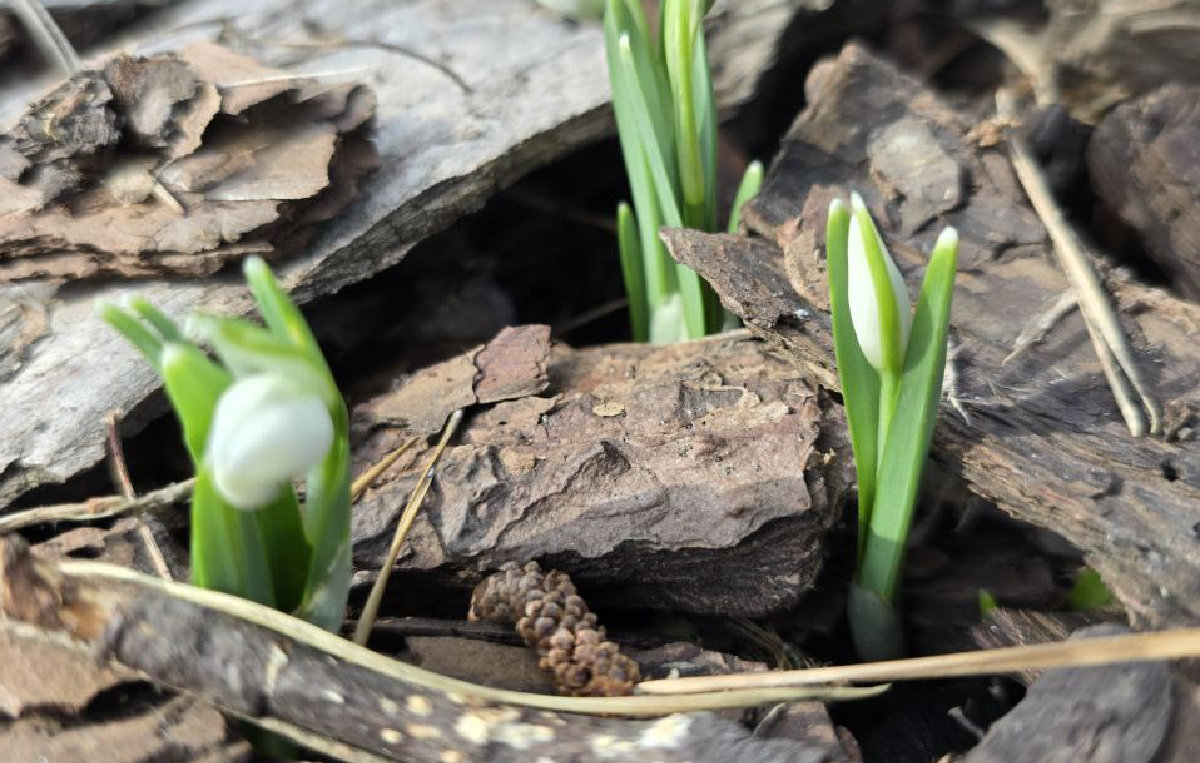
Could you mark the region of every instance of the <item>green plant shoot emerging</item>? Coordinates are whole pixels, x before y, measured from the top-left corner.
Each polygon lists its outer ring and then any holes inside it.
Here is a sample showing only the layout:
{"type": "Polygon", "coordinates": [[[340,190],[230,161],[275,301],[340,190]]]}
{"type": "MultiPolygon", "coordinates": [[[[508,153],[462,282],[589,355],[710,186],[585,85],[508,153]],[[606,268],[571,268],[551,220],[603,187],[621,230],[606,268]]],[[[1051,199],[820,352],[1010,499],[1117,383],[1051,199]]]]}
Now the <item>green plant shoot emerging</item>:
{"type": "Polygon", "coordinates": [[[244,272],[266,327],[242,320],[198,314],[189,317],[184,329],[143,299],[133,298],[122,307],[98,302],[99,315],[132,342],[158,371],[181,426],[196,474],[191,513],[191,562],[193,584],[237,595],[283,610],[334,632],[341,626],[350,583],[348,411],[323,356],[302,316],[260,258],[249,258],[244,272]],[[292,480],[304,477],[306,501],[300,504],[292,480]],[[220,362],[214,362],[192,339],[208,344],[220,362]]]}
{"type": "Polygon", "coordinates": [[[901,276],[860,197],[853,194],[850,209],[839,199],[830,205],[826,243],[835,352],[858,474],[858,561],[848,609],[855,646],[863,659],[891,659],[903,654],[903,641],[898,609],[898,589],[909,528],[941,394],[953,286],[957,264],[957,235],[953,228],[944,229],[934,246],[914,312],[901,276]]]}
{"type": "MultiPolygon", "coordinates": [[[[703,19],[713,0],[662,0],[657,36],[652,33],[640,0],[608,0],[605,16],[606,51],[619,136],[632,194],[632,208],[622,203],[617,212],[618,238],[634,340],[667,343],[696,338],[719,331],[736,321],[723,310],[711,288],[691,269],[673,262],[659,238],[660,227],[690,228],[707,232],[717,232],[716,160],[717,118],[703,32],[703,19]]],[[[759,190],[763,168],[756,162],[749,166],[737,194],[727,229],[736,231],[740,206],[759,190]]]]}

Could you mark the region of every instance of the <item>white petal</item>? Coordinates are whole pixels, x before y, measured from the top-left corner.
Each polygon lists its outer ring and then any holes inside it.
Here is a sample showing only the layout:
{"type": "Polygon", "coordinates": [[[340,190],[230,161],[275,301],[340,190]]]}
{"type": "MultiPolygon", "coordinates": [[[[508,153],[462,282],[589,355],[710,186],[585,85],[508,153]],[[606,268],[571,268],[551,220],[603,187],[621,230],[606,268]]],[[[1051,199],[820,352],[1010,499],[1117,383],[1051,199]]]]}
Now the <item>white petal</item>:
{"type": "Polygon", "coordinates": [[[878,305],[872,285],[870,270],[863,244],[857,215],[852,215],[850,223],[847,256],[848,303],[853,327],[863,354],[871,365],[877,369],[883,366],[883,354],[878,305]]]}
{"type": "MultiPolygon", "coordinates": [[[[912,317],[911,303],[902,277],[895,263],[874,226],[863,231],[857,214],[851,214],[847,254],[848,264],[848,300],[852,323],[865,357],[877,370],[883,367],[883,345],[878,307],[865,249],[865,235],[874,235],[883,256],[899,315],[900,343],[901,353],[906,349],[911,329],[912,317]]],[[[852,197],[852,205],[856,211],[865,206],[856,192],[852,197]]]]}
{"type": "Polygon", "coordinates": [[[303,473],[322,459],[333,442],[333,425],[327,408],[316,396],[296,396],[294,386],[278,375],[261,375],[238,380],[218,401],[206,454],[218,492],[232,505],[241,509],[256,509],[275,498],[284,484],[303,473]]]}

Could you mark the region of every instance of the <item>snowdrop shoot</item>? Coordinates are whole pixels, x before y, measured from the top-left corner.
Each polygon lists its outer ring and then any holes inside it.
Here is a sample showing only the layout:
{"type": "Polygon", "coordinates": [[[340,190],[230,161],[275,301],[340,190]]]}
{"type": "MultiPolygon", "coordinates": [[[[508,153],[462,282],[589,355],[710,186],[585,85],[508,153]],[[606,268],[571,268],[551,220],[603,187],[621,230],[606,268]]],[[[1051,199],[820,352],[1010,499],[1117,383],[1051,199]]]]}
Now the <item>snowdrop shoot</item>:
{"type": "Polygon", "coordinates": [[[134,298],[121,305],[97,304],[99,315],[134,344],[161,375],[166,393],[179,419],[196,474],[191,513],[191,565],[193,584],[242,596],[293,614],[332,631],[341,626],[349,587],[349,424],[345,405],[322,354],[302,316],[261,259],[252,256],[243,268],[264,324],[203,314],[189,315],[183,328],[144,300],[134,298]],[[292,484],[304,480],[306,498],[302,505],[292,484]],[[200,347],[201,343],[212,349],[216,362],[200,347]]]}
{"type": "Polygon", "coordinates": [[[919,297],[913,310],[905,284],[860,196],[852,194],[850,205],[835,199],[829,208],[826,241],[832,327],[836,358],[858,476],[858,562],[848,606],[852,636],[861,658],[889,659],[901,656],[904,648],[898,608],[898,591],[906,543],[941,393],[953,284],[957,267],[958,236],[952,227],[942,231],[931,253],[919,297]]]}

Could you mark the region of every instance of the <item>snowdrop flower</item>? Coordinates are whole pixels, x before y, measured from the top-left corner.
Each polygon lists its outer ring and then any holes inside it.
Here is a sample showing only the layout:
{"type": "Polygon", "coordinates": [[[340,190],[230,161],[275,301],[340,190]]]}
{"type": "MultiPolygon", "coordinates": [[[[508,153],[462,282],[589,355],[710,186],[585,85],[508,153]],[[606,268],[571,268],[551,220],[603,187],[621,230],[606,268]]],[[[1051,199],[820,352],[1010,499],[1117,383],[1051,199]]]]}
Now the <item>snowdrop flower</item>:
{"type": "Polygon", "coordinates": [[[912,323],[912,311],[908,293],[900,273],[885,246],[860,196],[855,192],[851,197],[852,209],[847,247],[847,285],[850,316],[861,350],[869,363],[879,371],[897,374],[901,371],[912,323]],[[872,261],[881,257],[888,284],[877,284],[872,275],[872,261]],[[896,317],[888,322],[890,330],[885,332],[881,312],[885,309],[896,310],[896,317]],[[889,287],[891,292],[890,297],[876,290],[889,287]]]}
{"type": "Polygon", "coordinates": [[[257,509],[274,500],[288,481],[300,476],[322,460],[333,443],[334,427],[328,408],[318,396],[305,393],[282,375],[267,373],[240,378],[222,394],[216,406],[205,455],[217,491],[230,505],[243,510],[257,509]]]}

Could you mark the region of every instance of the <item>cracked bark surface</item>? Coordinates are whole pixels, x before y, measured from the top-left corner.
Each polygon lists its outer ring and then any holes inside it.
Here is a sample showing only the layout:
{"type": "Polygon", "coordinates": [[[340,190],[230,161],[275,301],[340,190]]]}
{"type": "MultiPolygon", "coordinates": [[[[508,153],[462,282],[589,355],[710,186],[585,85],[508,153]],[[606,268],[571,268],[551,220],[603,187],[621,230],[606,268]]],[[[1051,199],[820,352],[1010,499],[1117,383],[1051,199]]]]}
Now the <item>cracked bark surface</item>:
{"type": "Polygon", "coordinates": [[[1041,225],[1024,200],[1002,149],[982,149],[968,140],[971,122],[928,90],[857,45],[850,45],[837,58],[818,65],[808,79],[809,106],[792,126],[759,197],[745,208],[742,219],[765,240],[672,231],[665,235],[676,258],[696,268],[750,327],[790,352],[800,365],[831,390],[837,387],[829,326],[823,247],[825,212],[831,199],[857,189],[866,200],[912,290],[918,285],[925,255],[943,224],[955,225],[962,241],[952,320],[960,413],[947,403],[942,405],[930,458],[1011,515],[1062,534],[1082,550],[1135,620],[1154,627],[1200,620],[1200,450],[1194,432],[1200,362],[1194,339],[1200,318],[1197,306],[1112,272],[1106,275],[1125,329],[1169,418],[1166,437],[1133,439],[1121,420],[1077,310],[1065,316],[1042,341],[1010,357],[1022,329],[1050,309],[1069,285],[1052,263],[1041,225]],[[928,183],[924,166],[941,180],[928,183]],[[915,168],[911,156],[925,157],[915,168]]]}
{"type": "MultiPolygon", "coordinates": [[[[433,379],[455,379],[437,393],[464,405],[485,398],[478,391],[506,387],[511,398],[475,408],[439,462],[437,474],[392,577],[421,574],[422,583],[397,587],[439,598],[446,588],[460,590],[482,572],[509,562],[539,561],[569,573],[597,604],[664,607],[730,616],[758,616],[790,606],[815,580],[825,552],[825,533],[837,520],[837,501],[846,483],[850,449],[838,425],[825,424],[829,401],[815,391],[798,369],[744,332],[671,347],[620,345],[576,350],[546,345],[541,329],[504,333],[489,345],[414,375],[407,383],[358,407],[353,420],[362,437],[355,451],[358,472],[414,435],[434,432],[449,411],[430,394],[433,379]],[[485,363],[498,344],[514,363],[505,375],[485,363]],[[533,346],[519,350],[521,332],[533,346]]],[[[428,444],[410,450],[376,480],[356,505],[352,534],[360,583],[371,578],[384,559],[403,505],[428,460],[428,444]]]]}

